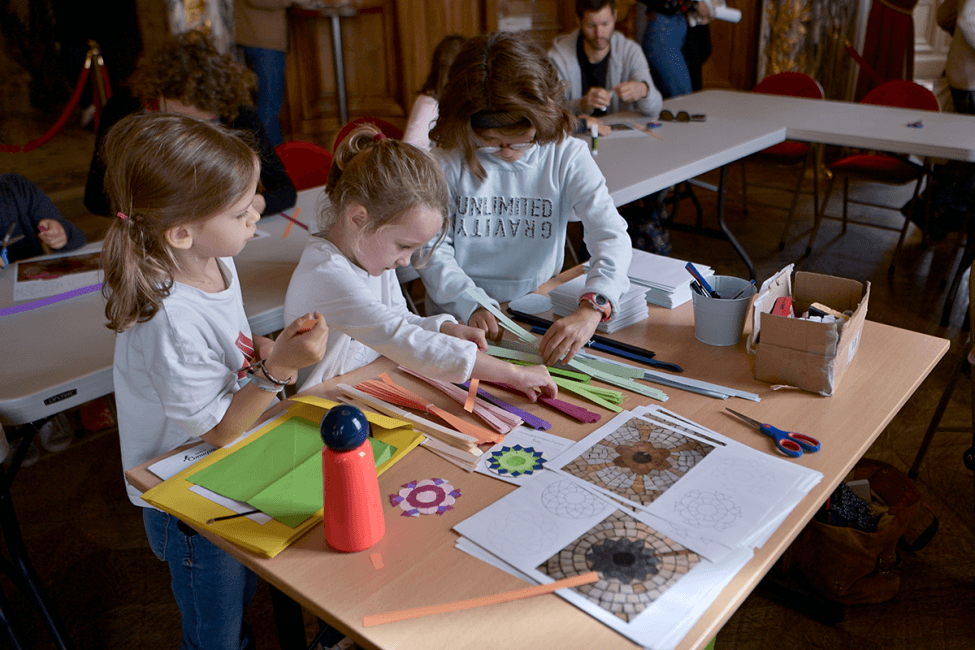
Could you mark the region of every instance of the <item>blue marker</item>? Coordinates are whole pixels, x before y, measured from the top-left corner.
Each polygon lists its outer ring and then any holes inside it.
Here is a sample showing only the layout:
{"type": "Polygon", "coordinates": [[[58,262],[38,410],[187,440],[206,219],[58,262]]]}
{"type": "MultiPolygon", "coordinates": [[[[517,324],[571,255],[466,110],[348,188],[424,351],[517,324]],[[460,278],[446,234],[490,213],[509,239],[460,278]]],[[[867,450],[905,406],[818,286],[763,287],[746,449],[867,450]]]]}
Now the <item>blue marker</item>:
{"type": "Polygon", "coordinates": [[[688,262],[685,266],[686,270],[698,281],[709,297],[714,298],[721,298],[713,289],[699,272],[693,265],[692,263],[688,262]]]}

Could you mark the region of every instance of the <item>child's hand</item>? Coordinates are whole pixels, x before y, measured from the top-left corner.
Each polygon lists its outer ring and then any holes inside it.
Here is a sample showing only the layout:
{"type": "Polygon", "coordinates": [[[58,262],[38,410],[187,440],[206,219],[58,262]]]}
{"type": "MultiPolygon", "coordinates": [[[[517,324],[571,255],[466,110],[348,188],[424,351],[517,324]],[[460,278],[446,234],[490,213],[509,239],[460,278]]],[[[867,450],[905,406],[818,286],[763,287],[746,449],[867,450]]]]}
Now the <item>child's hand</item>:
{"type": "Polygon", "coordinates": [[[53,219],[42,219],[38,224],[38,238],[45,244],[54,250],[58,250],[64,247],[67,243],[68,239],[67,234],[61,223],[53,219]]]}
{"type": "Polygon", "coordinates": [[[503,330],[501,330],[495,317],[486,308],[480,308],[473,313],[468,322],[469,326],[483,330],[486,334],[488,340],[497,341],[503,336],[503,330]]]}
{"type": "Polygon", "coordinates": [[[570,315],[555,321],[540,341],[539,348],[540,353],[548,365],[553,365],[559,362],[568,363],[591,338],[601,318],[600,313],[586,306],[578,309],[570,315]]]}
{"type": "Polygon", "coordinates": [[[477,346],[479,351],[487,352],[487,343],[484,330],[448,321],[443,324],[439,330],[443,333],[459,339],[474,342],[477,346]]]}
{"type": "Polygon", "coordinates": [[[512,366],[515,375],[508,383],[523,392],[531,402],[536,402],[539,396],[556,397],[558,390],[556,385],[545,366],[538,365],[530,366],[512,366]]]}
{"type": "Polygon", "coordinates": [[[320,313],[316,312],[297,319],[282,331],[276,340],[268,358],[265,362],[265,367],[277,379],[291,378],[292,382],[296,378],[298,370],[315,364],[323,358],[327,344],[328,328],[324,318],[320,313]]]}

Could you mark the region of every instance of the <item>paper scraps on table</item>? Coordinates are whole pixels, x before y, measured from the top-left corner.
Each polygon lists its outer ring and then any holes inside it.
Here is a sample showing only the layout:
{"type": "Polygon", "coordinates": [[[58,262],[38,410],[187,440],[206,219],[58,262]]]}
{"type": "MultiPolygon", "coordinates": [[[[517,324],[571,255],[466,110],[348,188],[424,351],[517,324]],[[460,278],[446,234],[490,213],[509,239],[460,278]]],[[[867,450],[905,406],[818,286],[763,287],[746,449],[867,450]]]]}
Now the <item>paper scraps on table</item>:
{"type": "Polygon", "coordinates": [[[500,450],[492,452],[487,460],[487,465],[490,470],[500,475],[509,475],[516,477],[523,475],[530,475],[542,469],[543,465],[547,461],[541,451],[537,451],[532,447],[523,447],[518,444],[513,446],[503,446],[500,450]]]}
{"type": "Polygon", "coordinates": [[[404,511],[401,516],[415,517],[433,514],[442,515],[448,511],[453,509],[456,498],[461,496],[461,492],[444,479],[435,478],[418,481],[412,481],[403,485],[401,490],[396,494],[389,495],[392,505],[397,506],[404,511]]]}
{"type": "Polygon", "coordinates": [[[530,293],[509,302],[509,307],[515,310],[534,315],[541,314],[550,311],[554,305],[548,296],[534,293],[530,293]]]}
{"type": "Polygon", "coordinates": [[[477,398],[477,391],[479,380],[475,378],[471,378],[467,396],[463,407],[466,412],[473,412],[476,398],[477,398]]]}
{"type": "Polygon", "coordinates": [[[478,598],[438,605],[410,609],[363,617],[363,626],[368,627],[431,615],[475,608],[488,605],[504,603],[551,593],[561,589],[570,588],[597,582],[600,578],[598,573],[594,571],[550,583],[478,598]]]}
{"type": "Polygon", "coordinates": [[[379,570],[384,568],[384,563],[381,554],[377,552],[370,555],[370,559],[375,569],[379,570]]]}
{"type": "Polygon", "coordinates": [[[483,399],[477,399],[481,392],[476,387],[477,382],[475,378],[475,389],[465,388],[452,383],[430,378],[415,372],[404,366],[399,366],[399,370],[415,377],[437,388],[463,406],[465,411],[471,412],[493,429],[504,435],[524,423],[523,418],[499,406],[493,404],[483,399]],[[467,409],[469,403],[471,408],[467,409]]]}
{"type": "Polygon", "coordinates": [[[357,389],[381,400],[400,406],[411,408],[435,415],[460,432],[476,439],[479,444],[488,443],[494,444],[503,441],[503,436],[478,425],[468,422],[433,404],[392,381],[387,374],[383,373],[380,377],[381,381],[375,380],[366,380],[356,385],[357,389]]]}
{"type": "Polygon", "coordinates": [[[307,231],[310,230],[308,226],[298,220],[301,210],[300,206],[295,209],[293,216],[290,216],[283,212],[279,213],[290,222],[286,227],[282,236],[282,238],[287,238],[294,224],[303,228],[307,231]]]}

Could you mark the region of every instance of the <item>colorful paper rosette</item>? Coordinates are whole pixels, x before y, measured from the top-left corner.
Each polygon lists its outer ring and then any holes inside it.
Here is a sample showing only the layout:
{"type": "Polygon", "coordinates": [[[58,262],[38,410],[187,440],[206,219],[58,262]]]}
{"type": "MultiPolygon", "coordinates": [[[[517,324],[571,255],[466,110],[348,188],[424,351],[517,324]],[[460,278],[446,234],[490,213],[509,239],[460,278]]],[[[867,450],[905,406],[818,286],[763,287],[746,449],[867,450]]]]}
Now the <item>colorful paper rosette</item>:
{"type": "Polygon", "coordinates": [[[461,492],[444,479],[435,478],[418,481],[412,481],[404,485],[398,493],[390,495],[391,503],[405,511],[400,515],[414,517],[433,514],[442,515],[453,508],[456,498],[461,496],[461,492]]]}
{"type": "Polygon", "coordinates": [[[519,444],[510,447],[504,446],[498,451],[492,452],[487,462],[488,468],[499,475],[508,475],[515,477],[522,475],[530,475],[541,469],[546,460],[541,451],[537,451],[532,447],[523,447],[519,444]]]}

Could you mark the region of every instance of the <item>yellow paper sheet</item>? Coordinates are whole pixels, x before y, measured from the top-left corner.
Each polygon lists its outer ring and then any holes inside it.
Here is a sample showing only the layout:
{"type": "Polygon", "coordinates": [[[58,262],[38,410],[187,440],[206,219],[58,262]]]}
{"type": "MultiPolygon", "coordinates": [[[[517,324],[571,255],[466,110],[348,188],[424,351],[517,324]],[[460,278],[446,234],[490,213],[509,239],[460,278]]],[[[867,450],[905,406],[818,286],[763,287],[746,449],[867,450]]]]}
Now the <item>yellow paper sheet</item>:
{"type": "MultiPolygon", "coordinates": [[[[214,463],[257,439],[291,417],[300,417],[319,422],[327,410],[339,403],[313,397],[299,397],[289,409],[234,446],[217,450],[168,480],[145,492],[142,498],[150,504],[191,524],[217,534],[247,550],[266,557],[274,557],[311,528],[322,523],[323,509],[293,529],[275,520],[262,525],[245,517],[224,521],[208,527],[205,523],[208,519],[235,513],[189,490],[194,485],[185,479],[201,469],[214,463]]],[[[423,440],[422,432],[414,431],[411,424],[385,415],[364,411],[369,422],[373,436],[397,448],[396,453],[376,471],[379,476],[423,440]]]]}

